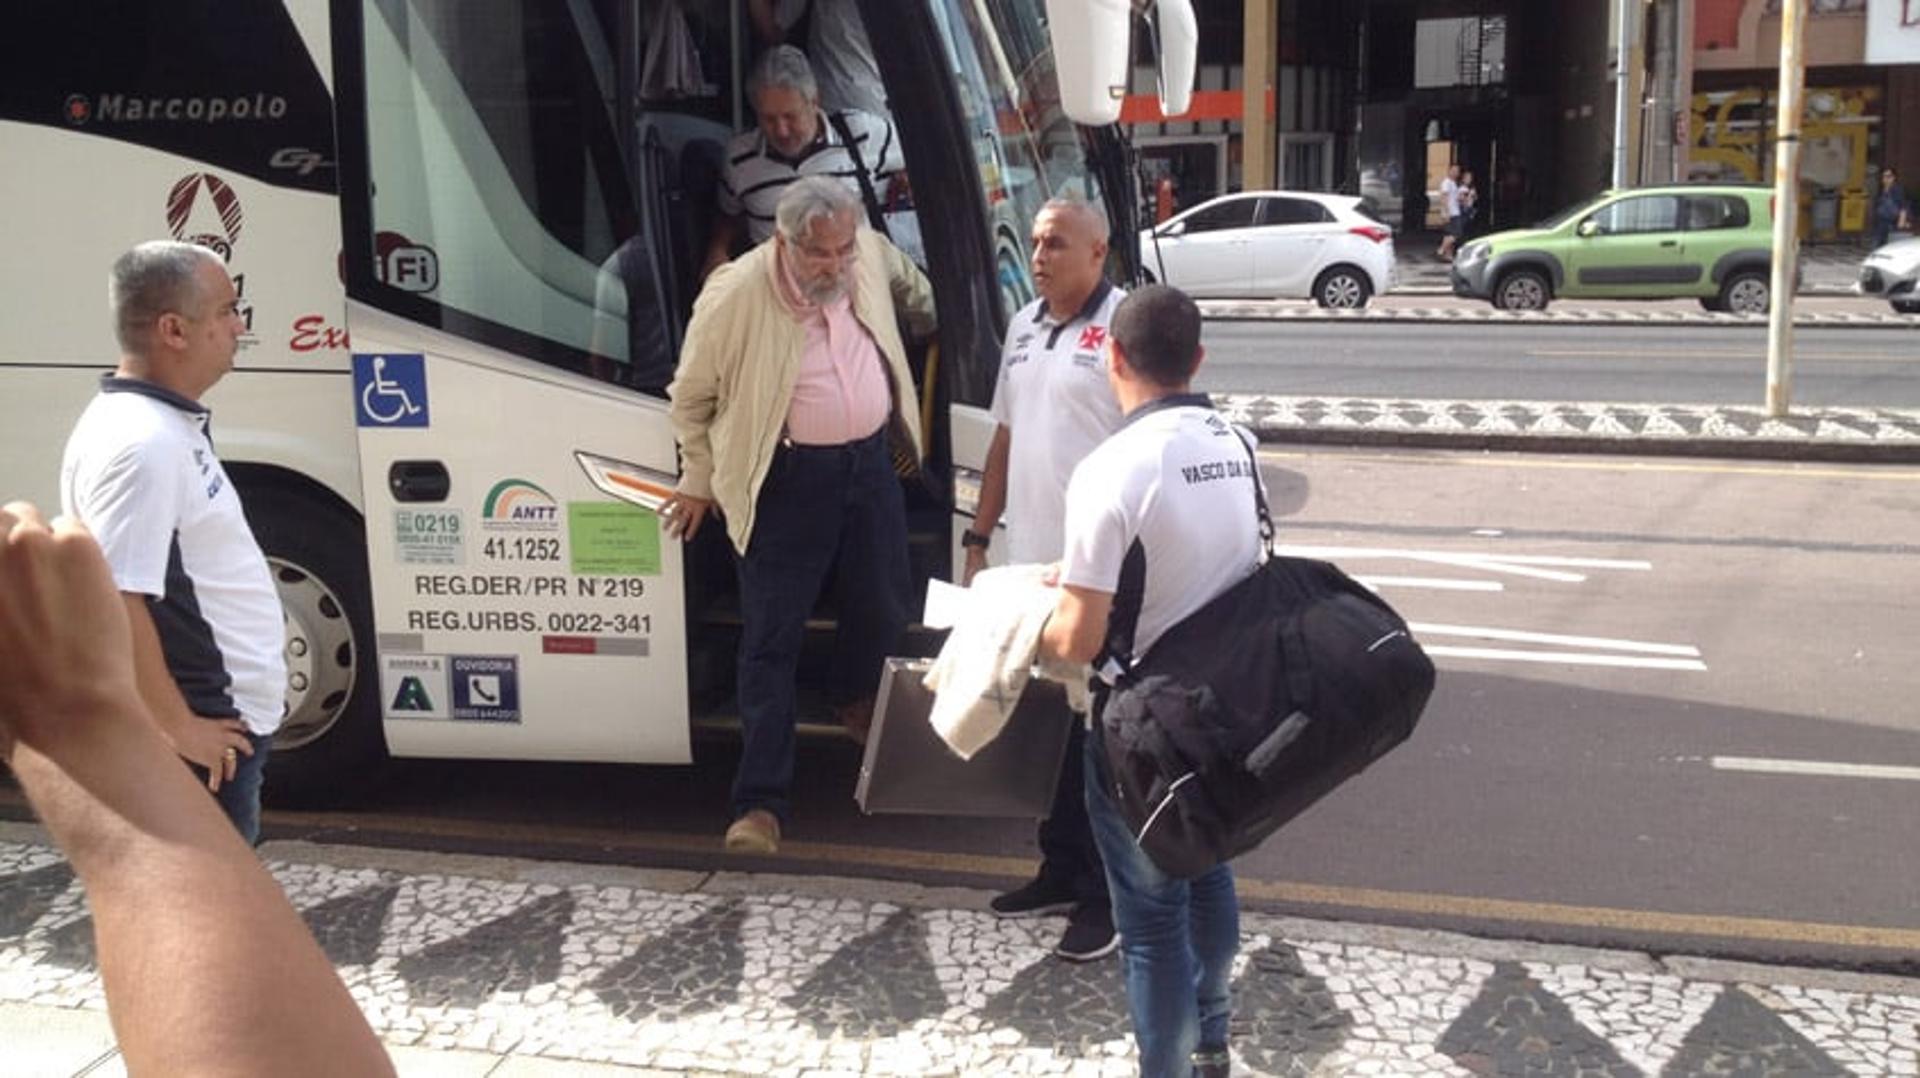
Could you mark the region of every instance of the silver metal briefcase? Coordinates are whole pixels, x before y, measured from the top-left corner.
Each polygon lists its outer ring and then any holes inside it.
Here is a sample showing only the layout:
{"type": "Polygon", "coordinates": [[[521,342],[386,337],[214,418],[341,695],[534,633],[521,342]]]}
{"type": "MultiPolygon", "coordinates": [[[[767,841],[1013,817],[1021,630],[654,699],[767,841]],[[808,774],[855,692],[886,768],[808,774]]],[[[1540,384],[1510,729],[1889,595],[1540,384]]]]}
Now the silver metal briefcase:
{"type": "Polygon", "coordinates": [[[1038,679],[1032,680],[999,736],[966,761],[948,747],[929,722],[934,695],[921,684],[931,660],[890,658],[886,663],[855,793],[856,802],[867,814],[919,814],[1034,819],[1049,815],[1073,721],[1081,721],[1067,706],[1064,686],[1038,679]]]}

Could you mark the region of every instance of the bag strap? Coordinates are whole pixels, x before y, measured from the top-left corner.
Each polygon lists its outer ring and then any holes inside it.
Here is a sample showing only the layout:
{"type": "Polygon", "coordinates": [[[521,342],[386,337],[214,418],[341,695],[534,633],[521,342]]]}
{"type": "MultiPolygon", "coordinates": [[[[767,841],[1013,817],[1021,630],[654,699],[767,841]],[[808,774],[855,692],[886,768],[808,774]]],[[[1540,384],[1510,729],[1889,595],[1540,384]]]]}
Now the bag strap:
{"type": "Polygon", "coordinates": [[[1136,537],[1124,557],[1108,621],[1107,631],[1100,653],[1092,660],[1096,673],[1109,663],[1117,667],[1123,679],[1133,674],[1133,649],[1144,593],[1146,562],[1144,547],[1136,537]]]}
{"type": "Polygon", "coordinates": [[[853,164],[857,181],[871,226],[883,236],[891,239],[886,222],[863,155],[856,144],[843,112],[836,111],[828,113],[828,120],[839,136],[853,164]]]}
{"type": "MultiPolygon", "coordinates": [[[[1280,640],[1285,659],[1285,672],[1290,693],[1301,711],[1307,711],[1313,701],[1313,680],[1311,674],[1311,653],[1308,648],[1302,623],[1297,617],[1282,621],[1280,640]]],[[[1242,444],[1249,456],[1262,547],[1267,555],[1269,568],[1280,570],[1301,594],[1305,591],[1298,575],[1286,559],[1278,557],[1274,551],[1275,529],[1261,479],[1256,451],[1243,440],[1242,444]]]]}
{"type": "Polygon", "coordinates": [[[1233,428],[1233,435],[1247,453],[1251,468],[1250,477],[1253,485],[1262,549],[1270,556],[1272,555],[1276,530],[1268,507],[1255,450],[1241,438],[1237,428],[1233,428]]]}

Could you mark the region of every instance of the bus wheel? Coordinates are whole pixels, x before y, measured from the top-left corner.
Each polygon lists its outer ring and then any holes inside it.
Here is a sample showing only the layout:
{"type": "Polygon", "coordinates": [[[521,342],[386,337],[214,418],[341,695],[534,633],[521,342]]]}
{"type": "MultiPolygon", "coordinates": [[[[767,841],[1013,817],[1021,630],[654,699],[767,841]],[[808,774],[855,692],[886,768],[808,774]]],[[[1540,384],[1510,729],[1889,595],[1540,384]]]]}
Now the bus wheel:
{"type": "Polygon", "coordinates": [[[243,500],[282,602],[286,626],[287,714],[275,739],[263,789],[265,798],[276,805],[318,805],[342,801],[376,777],[387,757],[380,721],[379,690],[363,529],[351,514],[312,498],[273,487],[243,492],[243,500]]]}

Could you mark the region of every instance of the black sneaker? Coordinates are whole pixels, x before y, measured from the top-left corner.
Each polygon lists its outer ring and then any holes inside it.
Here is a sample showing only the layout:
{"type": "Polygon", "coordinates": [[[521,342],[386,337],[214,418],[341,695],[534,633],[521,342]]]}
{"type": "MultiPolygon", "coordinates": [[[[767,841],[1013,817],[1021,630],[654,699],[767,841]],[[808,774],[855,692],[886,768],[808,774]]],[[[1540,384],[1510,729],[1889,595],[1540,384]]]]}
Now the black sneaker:
{"type": "Polygon", "coordinates": [[[1095,960],[1113,953],[1119,945],[1119,937],[1113,925],[1110,911],[1105,905],[1092,904],[1077,906],[1069,918],[1068,928],[1054,951],[1059,957],[1072,961],[1083,962],[1095,960]]]}
{"type": "Polygon", "coordinates": [[[1012,919],[1067,912],[1075,907],[1077,899],[1071,891],[1041,876],[1014,890],[995,896],[989,903],[990,910],[998,917],[1012,919]]]}
{"type": "Polygon", "coordinates": [[[1192,1055],[1192,1078],[1230,1078],[1231,1070],[1231,1055],[1227,1049],[1201,1049],[1192,1055]]]}

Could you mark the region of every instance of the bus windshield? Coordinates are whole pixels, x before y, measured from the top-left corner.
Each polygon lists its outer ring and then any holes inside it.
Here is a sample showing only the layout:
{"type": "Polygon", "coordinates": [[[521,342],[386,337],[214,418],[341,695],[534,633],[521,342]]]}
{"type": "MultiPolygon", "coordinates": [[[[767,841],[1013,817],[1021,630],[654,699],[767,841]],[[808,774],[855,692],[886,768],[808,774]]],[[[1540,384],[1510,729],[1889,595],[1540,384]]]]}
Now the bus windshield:
{"type": "Polygon", "coordinates": [[[1033,217],[1050,197],[1072,195],[1100,204],[1103,193],[1092,177],[1079,131],[1061,108],[1042,0],[931,0],[931,8],[951,63],[987,202],[987,218],[993,233],[996,277],[1005,319],[1035,296],[1025,248],[1033,217]]]}

